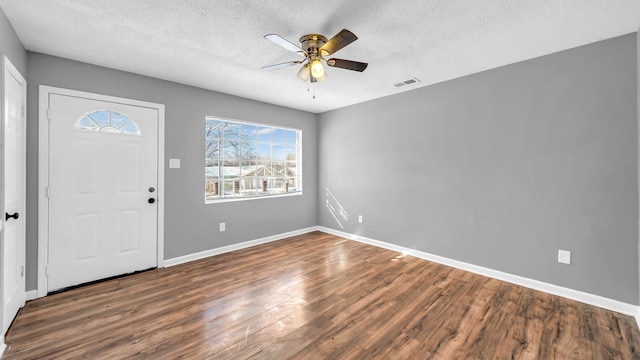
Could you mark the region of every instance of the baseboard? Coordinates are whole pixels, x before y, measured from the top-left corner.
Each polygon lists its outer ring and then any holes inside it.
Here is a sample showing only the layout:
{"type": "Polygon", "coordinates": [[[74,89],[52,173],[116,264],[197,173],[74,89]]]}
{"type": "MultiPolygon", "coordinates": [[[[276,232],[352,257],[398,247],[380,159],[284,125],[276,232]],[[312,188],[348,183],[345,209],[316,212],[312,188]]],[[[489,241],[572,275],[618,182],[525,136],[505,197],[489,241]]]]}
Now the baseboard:
{"type": "Polygon", "coordinates": [[[480,266],[475,265],[460,261],[384,242],[357,235],[351,234],[333,229],[319,226],[317,230],[356,241],[379,247],[409,255],[478,274],[533,289],[560,296],[577,301],[635,317],[640,328],[640,307],[600,296],[540,281],[480,266]]]}
{"type": "Polygon", "coordinates": [[[25,292],[25,301],[28,301],[33,300],[38,298],[38,295],[37,290],[31,290],[25,292]]]}
{"type": "Polygon", "coordinates": [[[221,254],[242,249],[275,241],[284,239],[290,237],[300,235],[318,230],[317,226],[302,229],[270,236],[221,247],[199,252],[165,260],[163,263],[165,267],[173,266],[221,254]]]}

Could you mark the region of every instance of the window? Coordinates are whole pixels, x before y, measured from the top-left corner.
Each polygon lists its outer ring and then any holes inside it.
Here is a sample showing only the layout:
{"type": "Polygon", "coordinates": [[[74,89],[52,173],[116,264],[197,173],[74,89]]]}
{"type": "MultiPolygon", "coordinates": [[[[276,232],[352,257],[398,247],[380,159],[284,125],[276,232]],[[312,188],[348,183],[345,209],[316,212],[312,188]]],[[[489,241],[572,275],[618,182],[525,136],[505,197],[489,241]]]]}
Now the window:
{"type": "Polygon", "coordinates": [[[74,129],[84,131],[107,133],[114,133],[132,135],[140,135],[140,131],[136,124],[127,116],[113,111],[102,110],[104,111],[95,111],[80,118],[74,125],[74,129]]]}
{"type": "Polygon", "coordinates": [[[213,202],[232,199],[252,198],[302,193],[301,138],[301,131],[299,130],[254,123],[226,120],[208,117],[205,120],[205,202],[213,202]]]}

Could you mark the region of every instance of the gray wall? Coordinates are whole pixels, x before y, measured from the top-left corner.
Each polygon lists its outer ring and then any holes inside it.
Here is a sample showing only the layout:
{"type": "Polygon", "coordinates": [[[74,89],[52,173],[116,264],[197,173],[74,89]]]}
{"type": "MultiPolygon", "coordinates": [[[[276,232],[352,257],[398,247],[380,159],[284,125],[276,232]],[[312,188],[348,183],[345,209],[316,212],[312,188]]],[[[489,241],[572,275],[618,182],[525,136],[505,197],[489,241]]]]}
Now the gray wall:
{"type": "Polygon", "coordinates": [[[36,289],[37,275],[37,160],[38,85],[47,85],[165,104],[165,152],[167,161],[165,172],[165,259],[317,225],[317,116],[313,114],[133,74],[41,54],[30,52],[28,58],[28,108],[27,211],[27,289],[36,289]],[[298,196],[204,205],[204,119],[205,115],[215,115],[229,118],[298,128],[302,130],[303,144],[304,194],[298,196]],[[181,158],[181,169],[168,169],[168,158],[181,158]],[[218,222],[226,222],[226,232],[218,233],[218,222]]]}
{"type": "Polygon", "coordinates": [[[27,53],[2,9],[0,7],[0,60],[3,56],[7,56],[14,66],[19,70],[22,75],[26,78],[27,68],[27,53]]]}
{"type": "Polygon", "coordinates": [[[319,115],[319,224],[328,227],[486,267],[634,304],[639,304],[638,253],[637,92],[636,34],[631,34],[326,113],[319,115]],[[572,250],[572,265],[564,265],[557,262],[557,249],[572,250]],[[364,214],[364,224],[357,224],[357,214],[364,214]]]}

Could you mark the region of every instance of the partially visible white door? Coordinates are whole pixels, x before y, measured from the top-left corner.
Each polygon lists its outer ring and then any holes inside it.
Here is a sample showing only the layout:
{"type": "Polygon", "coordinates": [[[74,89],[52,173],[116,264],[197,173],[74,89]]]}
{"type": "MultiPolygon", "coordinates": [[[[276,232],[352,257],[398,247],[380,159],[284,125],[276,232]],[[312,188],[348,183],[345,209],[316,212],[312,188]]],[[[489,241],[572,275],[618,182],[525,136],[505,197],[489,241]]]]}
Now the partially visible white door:
{"type": "Polygon", "coordinates": [[[1,219],[4,223],[2,242],[3,263],[2,267],[3,297],[3,320],[2,335],[6,332],[18,311],[25,303],[25,279],[24,275],[25,257],[25,206],[26,130],[26,81],[5,56],[3,60],[4,66],[4,127],[4,187],[3,191],[5,212],[1,219]]]}
{"type": "Polygon", "coordinates": [[[158,214],[157,199],[158,175],[158,109],[63,94],[49,94],[49,226],[48,291],[59,289],[113,276],[150,268],[157,267],[158,214]]]}

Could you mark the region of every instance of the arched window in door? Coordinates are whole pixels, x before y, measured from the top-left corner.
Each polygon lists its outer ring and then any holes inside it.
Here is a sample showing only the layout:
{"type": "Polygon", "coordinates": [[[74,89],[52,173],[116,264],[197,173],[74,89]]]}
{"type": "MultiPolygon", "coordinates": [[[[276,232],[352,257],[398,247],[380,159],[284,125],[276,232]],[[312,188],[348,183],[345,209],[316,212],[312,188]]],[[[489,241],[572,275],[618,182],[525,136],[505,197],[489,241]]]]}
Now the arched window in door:
{"type": "Polygon", "coordinates": [[[74,125],[74,130],[108,133],[112,133],[130,135],[140,135],[141,133],[139,128],[136,123],[127,116],[114,111],[106,110],[102,110],[89,113],[79,118],[74,125]]]}

